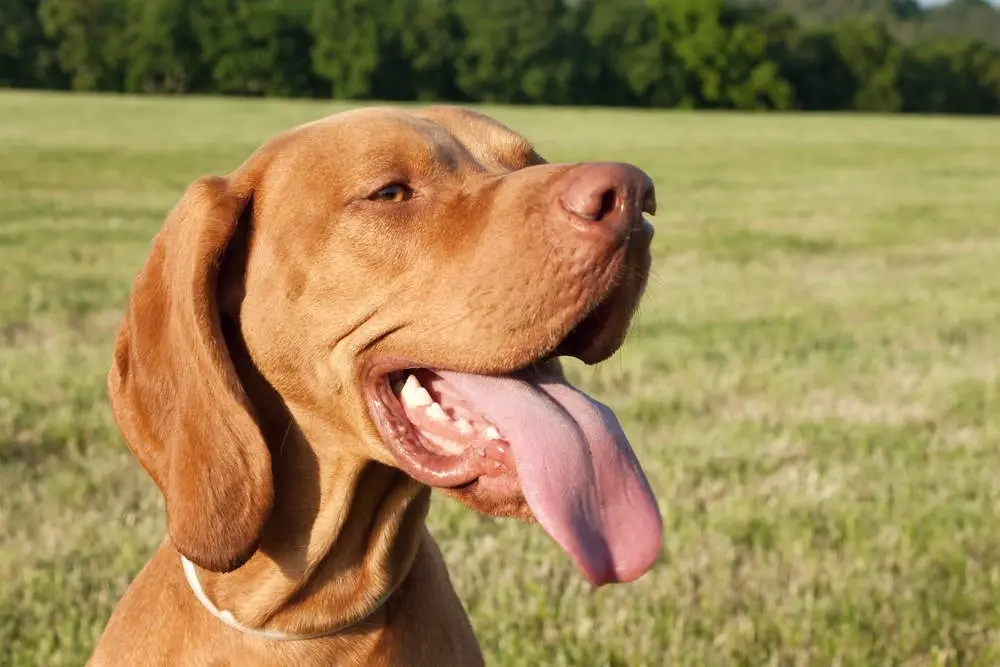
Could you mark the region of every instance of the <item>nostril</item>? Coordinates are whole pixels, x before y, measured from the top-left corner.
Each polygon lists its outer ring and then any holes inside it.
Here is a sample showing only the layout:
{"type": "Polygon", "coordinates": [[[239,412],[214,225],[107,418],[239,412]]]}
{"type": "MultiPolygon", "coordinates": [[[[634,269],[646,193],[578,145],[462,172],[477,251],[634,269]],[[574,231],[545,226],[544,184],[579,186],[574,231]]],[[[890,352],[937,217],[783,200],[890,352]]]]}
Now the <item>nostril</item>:
{"type": "Polygon", "coordinates": [[[609,189],[601,195],[599,209],[594,219],[598,221],[602,221],[614,212],[617,206],[618,198],[616,191],[613,189],[609,189]]]}
{"type": "Polygon", "coordinates": [[[590,163],[574,167],[567,175],[567,180],[560,183],[562,190],[558,198],[563,210],[570,214],[575,226],[580,230],[599,229],[615,238],[625,237],[638,226],[644,212],[652,214],[656,207],[653,185],[648,176],[636,168],[629,165],[614,163],[590,163]]]}
{"type": "Polygon", "coordinates": [[[590,222],[605,222],[621,207],[622,201],[616,188],[602,185],[595,187],[587,187],[576,189],[572,189],[562,197],[562,202],[565,209],[577,217],[590,222]]]}
{"type": "Polygon", "coordinates": [[[648,187],[642,200],[642,212],[651,215],[656,215],[657,203],[654,187],[648,187]]]}

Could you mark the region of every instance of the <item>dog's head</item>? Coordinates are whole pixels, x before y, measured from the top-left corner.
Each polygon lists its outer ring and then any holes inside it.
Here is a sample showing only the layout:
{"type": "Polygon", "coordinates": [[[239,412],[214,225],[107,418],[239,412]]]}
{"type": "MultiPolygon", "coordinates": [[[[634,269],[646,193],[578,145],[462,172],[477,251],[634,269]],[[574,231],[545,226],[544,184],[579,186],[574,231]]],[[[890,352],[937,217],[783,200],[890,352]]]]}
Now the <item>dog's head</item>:
{"type": "Polygon", "coordinates": [[[231,354],[235,345],[244,350],[254,373],[285,406],[315,449],[332,448],[399,468],[413,478],[492,515],[535,517],[595,584],[633,579],[649,569],[661,545],[661,520],[652,494],[613,412],[565,382],[558,360],[562,354],[597,364],[621,345],[646,284],[652,228],[642,215],[655,207],[652,182],[638,168],[612,163],[548,164],[523,137],[485,116],[452,107],[435,107],[414,113],[382,108],[346,112],[290,130],[267,143],[227,178],[198,179],[172,210],[133,289],[109,380],[113,409],[127,442],[166,496],[169,528],[174,545],[195,563],[218,572],[235,568],[253,553],[274,499],[271,460],[282,452],[261,433],[259,417],[231,354]]]}

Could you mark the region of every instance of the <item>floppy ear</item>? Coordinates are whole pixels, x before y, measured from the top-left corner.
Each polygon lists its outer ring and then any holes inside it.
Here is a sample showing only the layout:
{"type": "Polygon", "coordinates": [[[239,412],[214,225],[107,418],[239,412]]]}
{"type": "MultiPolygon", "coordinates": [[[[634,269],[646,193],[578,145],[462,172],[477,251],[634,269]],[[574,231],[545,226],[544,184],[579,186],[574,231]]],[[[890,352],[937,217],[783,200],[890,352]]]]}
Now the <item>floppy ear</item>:
{"type": "Polygon", "coordinates": [[[108,385],[113,413],[127,444],[165,496],[169,534],[176,549],[197,565],[212,571],[229,571],[242,565],[255,551],[274,498],[270,454],[224,341],[217,298],[218,277],[226,248],[251,205],[252,187],[236,187],[225,178],[205,177],[194,182],[168,216],[133,287],[126,316],[118,334],[108,385]]]}

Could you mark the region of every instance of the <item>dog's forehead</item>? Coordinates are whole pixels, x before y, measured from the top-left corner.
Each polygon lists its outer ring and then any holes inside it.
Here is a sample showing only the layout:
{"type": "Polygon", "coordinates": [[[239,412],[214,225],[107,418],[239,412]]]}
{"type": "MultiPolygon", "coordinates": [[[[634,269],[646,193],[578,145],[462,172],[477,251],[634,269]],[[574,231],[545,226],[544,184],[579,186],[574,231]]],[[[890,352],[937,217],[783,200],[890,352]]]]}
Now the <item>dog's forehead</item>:
{"type": "Polygon", "coordinates": [[[334,146],[338,155],[350,159],[363,159],[374,164],[391,158],[432,159],[451,168],[460,163],[471,161],[487,168],[515,169],[535,163],[538,159],[530,142],[523,136],[488,116],[457,107],[435,106],[413,112],[387,107],[357,109],[339,113],[300,127],[298,134],[310,138],[300,144],[306,152],[316,151],[327,152],[334,146]]]}
{"type": "Polygon", "coordinates": [[[480,162],[495,163],[507,166],[521,167],[533,162],[536,157],[531,143],[522,135],[496,120],[485,115],[468,109],[444,105],[429,107],[416,112],[412,115],[425,120],[442,129],[456,139],[480,162]]]}

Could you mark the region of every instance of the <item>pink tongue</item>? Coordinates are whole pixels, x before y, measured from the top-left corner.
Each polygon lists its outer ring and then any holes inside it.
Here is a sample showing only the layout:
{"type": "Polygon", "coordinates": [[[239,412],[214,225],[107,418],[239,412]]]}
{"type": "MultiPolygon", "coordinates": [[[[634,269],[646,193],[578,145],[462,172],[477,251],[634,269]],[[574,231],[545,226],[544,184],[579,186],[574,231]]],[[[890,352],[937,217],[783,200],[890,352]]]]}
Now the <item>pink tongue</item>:
{"type": "Polygon", "coordinates": [[[653,564],[661,547],[662,522],[656,501],[628,441],[612,411],[559,378],[528,373],[499,377],[437,371],[440,376],[468,398],[484,416],[492,421],[511,445],[523,494],[534,515],[545,530],[571,556],[594,585],[632,581],[646,572],[653,564]]]}

